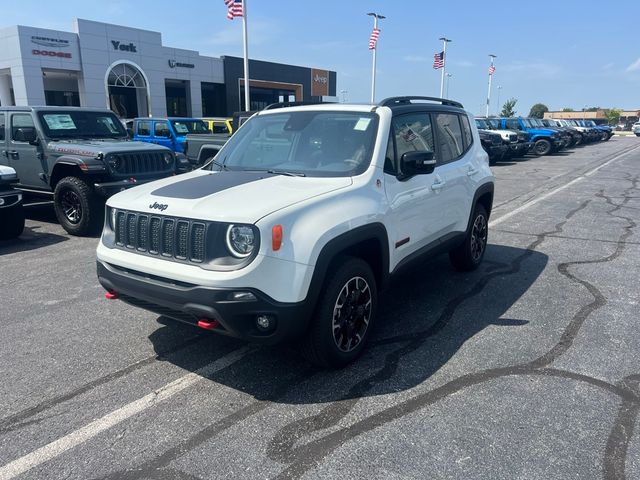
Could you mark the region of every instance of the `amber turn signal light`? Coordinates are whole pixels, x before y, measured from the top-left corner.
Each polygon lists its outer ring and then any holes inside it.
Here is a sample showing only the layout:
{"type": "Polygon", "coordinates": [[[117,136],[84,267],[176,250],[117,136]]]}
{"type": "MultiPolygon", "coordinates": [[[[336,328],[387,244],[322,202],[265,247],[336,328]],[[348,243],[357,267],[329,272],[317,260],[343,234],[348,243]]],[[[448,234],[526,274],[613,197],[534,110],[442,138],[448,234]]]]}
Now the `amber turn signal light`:
{"type": "Polygon", "coordinates": [[[282,225],[278,224],[279,225],[275,225],[272,229],[272,250],[274,251],[278,251],[281,247],[283,239],[283,230],[282,225]]]}

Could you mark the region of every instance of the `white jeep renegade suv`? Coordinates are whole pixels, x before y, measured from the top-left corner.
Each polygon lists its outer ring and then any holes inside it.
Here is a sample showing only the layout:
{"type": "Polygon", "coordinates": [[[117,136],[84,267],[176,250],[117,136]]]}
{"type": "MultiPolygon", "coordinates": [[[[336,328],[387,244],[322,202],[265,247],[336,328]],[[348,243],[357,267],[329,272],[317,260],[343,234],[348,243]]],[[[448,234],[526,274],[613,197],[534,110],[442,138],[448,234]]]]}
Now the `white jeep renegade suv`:
{"type": "Polygon", "coordinates": [[[342,366],[359,356],[369,336],[376,317],[378,294],[395,274],[417,259],[447,251],[457,270],[474,270],[484,257],[495,182],[473,120],[458,102],[426,97],[394,97],[375,105],[327,104],[265,109],[246,122],[207,165],[193,172],[143,185],[117,194],[108,200],[105,226],[97,251],[98,278],[110,297],[216,332],[256,342],[273,343],[301,336],[304,354],[316,365],[342,366]]]}

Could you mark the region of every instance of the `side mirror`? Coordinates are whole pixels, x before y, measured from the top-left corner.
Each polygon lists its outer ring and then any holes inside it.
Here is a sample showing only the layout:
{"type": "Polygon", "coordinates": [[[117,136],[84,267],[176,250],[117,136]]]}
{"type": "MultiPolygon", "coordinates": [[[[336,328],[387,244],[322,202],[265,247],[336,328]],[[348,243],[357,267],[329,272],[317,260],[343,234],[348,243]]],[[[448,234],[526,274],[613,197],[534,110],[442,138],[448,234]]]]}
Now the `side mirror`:
{"type": "Polygon", "coordinates": [[[14,141],[29,143],[33,145],[37,144],[37,136],[35,128],[31,127],[21,127],[16,130],[14,137],[14,141]]]}
{"type": "Polygon", "coordinates": [[[422,174],[429,174],[433,172],[436,166],[436,161],[434,158],[434,153],[430,151],[414,151],[405,153],[401,156],[400,165],[400,169],[402,173],[402,178],[407,178],[411,176],[422,174]]]}

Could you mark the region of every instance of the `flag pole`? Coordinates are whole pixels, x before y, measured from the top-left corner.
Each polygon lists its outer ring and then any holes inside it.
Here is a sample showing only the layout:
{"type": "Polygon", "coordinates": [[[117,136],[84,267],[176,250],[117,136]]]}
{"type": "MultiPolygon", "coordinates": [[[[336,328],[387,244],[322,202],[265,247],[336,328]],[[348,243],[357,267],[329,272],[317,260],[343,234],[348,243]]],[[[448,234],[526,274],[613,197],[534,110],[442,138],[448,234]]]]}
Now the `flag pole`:
{"type": "MultiPolygon", "coordinates": [[[[491,92],[492,82],[493,72],[490,72],[489,75],[488,87],[488,91],[486,107],[486,115],[487,119],[489,117],[490,103],[491,92]]],[[[491,63],[489,68],[491,68],[494,64],[494,60],[496,57],[496,55],[490,54],[489,56],[491,59],[491,63]]]]}
{"type": "Polygon", "coordinates": [[[451,40],[446,38],[447,37],[440,37],[442,38],[438,39],[443,41],[443,65],[441,75],[440,98],[444,98],[445,73],[446,69],[446,65],[447,61],[446,52],[447,43],[451,42],[451,40]]]}
{"type": "Polygon", "coordinates": [[[250,97],[249,74],[249,66],[248,43],[247,20],[247,0],[243,0],[243,30],[244,52],[244,83],[245,89],[244,93],[245,101],[245,111],[250,111],[250,97]]]}
{"type": "MultiPolygon", "coordinates": [[[[375,44],[372,50],[372,69],[371,92],[371,103],[375,102],[376,73],[377,49],[377,39],[375,44]]],[[[371,12],[366,15],[374,17],[374,32],[378,27],[378,20],[386,18],[385,16],[372,12],[371,12]]]]}

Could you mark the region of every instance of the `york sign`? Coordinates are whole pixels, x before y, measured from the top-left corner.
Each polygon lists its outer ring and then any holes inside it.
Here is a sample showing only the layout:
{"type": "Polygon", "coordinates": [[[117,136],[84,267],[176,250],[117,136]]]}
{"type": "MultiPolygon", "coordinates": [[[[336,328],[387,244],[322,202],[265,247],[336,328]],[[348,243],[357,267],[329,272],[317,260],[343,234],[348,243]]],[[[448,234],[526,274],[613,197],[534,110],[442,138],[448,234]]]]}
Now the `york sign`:
{"type": "Polygon", "coordinates": [[[123,44],[119,41],[116,41],[112,40],[111,43],[114,49],[114,50],[125,51],[135,53],[137,53],[137,49],[136,45],[131,42],[128,44],[123,44]]]}

